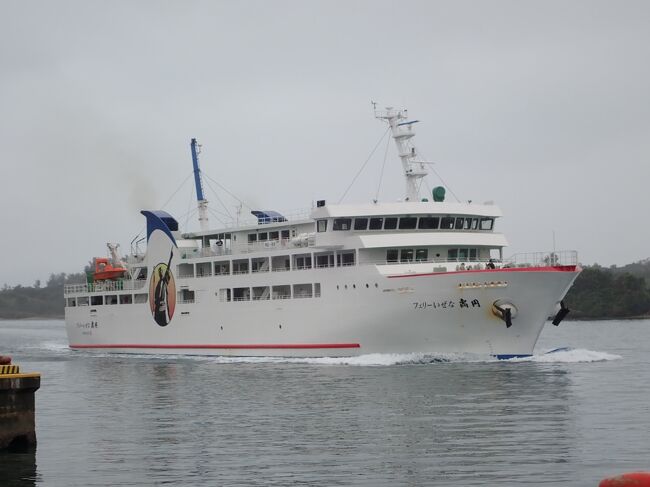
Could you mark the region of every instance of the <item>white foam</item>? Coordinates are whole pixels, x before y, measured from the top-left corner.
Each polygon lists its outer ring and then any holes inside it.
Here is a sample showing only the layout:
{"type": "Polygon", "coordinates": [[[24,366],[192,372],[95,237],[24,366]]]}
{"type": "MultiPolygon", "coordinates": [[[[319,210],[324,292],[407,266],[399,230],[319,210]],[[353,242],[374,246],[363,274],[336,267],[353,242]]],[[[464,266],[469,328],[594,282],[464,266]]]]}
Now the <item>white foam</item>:
{"type": "Polygon", "coordinates": [[[586,350],[588,349],[563,349],[556,351],[551,351],[523,358],[516,358],[508,361],[517,362],[524,361],[542,363],[584,363],[608,361],[621,359],[621,356],[605,352],[586,350]]]}

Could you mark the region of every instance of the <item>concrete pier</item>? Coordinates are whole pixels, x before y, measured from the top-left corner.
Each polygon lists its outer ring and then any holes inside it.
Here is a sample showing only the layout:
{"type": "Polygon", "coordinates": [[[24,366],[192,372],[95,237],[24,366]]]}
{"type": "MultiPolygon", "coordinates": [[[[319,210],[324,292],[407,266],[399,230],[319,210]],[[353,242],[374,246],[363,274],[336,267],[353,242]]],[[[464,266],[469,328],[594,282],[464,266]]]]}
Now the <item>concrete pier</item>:
{"type": "Polygon", "coordinates": [[[6,360],[2,360],[6,365],[0,365],[0,450],[5,450],[21,452],[36,447],[35,420],[35,392],[40,386],[40,373],[20,373],[19,366],[6,364],[6,360]]]}

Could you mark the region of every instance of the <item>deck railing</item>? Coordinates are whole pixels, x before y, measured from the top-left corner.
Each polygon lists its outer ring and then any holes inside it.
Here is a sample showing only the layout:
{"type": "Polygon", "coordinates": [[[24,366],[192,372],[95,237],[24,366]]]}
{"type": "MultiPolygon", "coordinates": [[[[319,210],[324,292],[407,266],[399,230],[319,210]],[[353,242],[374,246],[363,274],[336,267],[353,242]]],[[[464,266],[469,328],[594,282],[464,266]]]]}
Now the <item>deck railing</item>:
{"type": "Polygon", "coordinates": [[[113,291],[125,291],[138,290],[144,288],[147,282],[146,280],[142,280],[128,280],[106,281],[100,281],[95,283],[73,284],[68,284],[64,286],[64,294],[87,293],[113,291]]]}

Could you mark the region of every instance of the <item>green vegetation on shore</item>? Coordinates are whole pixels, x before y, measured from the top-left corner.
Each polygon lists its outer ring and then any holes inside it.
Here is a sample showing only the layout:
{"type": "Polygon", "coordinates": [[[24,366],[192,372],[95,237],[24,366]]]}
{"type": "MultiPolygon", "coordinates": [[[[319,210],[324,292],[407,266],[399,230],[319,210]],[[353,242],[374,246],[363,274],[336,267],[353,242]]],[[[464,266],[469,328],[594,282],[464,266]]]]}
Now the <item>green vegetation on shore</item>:
{"type": "MultiPolygon", "coordinates": [[[[598,265],[586,266],[566,296],[565,302],[572,311],[567,319],[604,319],[641,317],[650,316],[650,258],[646,260],[620,267],[605,268],[598,265]]],[[[85,274],[51,274],[45,286],[38,281],[31,287],[18,286],[12,287],[5,284],[0,291],[0,319],[43,318],[62,318],[64,314],[63,284],[85,282],[85,274]]]]}

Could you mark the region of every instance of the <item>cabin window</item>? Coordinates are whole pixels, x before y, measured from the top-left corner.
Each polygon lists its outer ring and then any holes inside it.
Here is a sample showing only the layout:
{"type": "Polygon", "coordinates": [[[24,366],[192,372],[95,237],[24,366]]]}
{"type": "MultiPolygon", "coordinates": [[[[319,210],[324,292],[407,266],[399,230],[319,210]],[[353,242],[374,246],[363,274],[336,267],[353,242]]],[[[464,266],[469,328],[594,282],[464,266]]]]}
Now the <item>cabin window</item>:
{"type": "Polygon", "coordinates": [[[269,286],[266,286],[262,287],[253,287],[252,290],[252,298],[254,301],[265,300],[269,300],[270,298],[270,288],[269,286]]]}
{"type": "Polygon", "coordinates": [[[316,267],[319,268],[334,267],[334,255],[330,252],[331,253],[314,254],[316,261],[316,267]]]}
{"type": "Polygon", "coordinates": [[[417,224],[417,217],[401,217],[399,221],[399,229],[415,229],[417,224]]]}
{"type": "Polygon", "coordinates": [[[75,307],[76,305],[76,299],[74,298],[68,298],[67,301],[67,306],[70,307],[75,307]]]}
{"type": "MultiPolygon", "coordinates": [[[[78,297],[77,300],[77,305],[80,306],[88,306],[89,302],[89,300],[87,296],[83,297],[78,297]]],[[[144,294],[144,297],[145,295],[148,299],[148,294],[144,294]]]]}
{"type": "Polygon", "coordinates": [[[281,255],[283,256],[278,256],[272,257],[272,269],[274,272],[289,271],[290,269],[290,256],[286,255],[281,255]]]}
{"type": "Polygon", "coordinates": [[[428,249],[416,249],[416,261],[427,261],[428,259],[428,249]]]}
{"type": "Polygon", "coordinates": [[[449,249],[448,252],[448,260],[451,261],[456,261],[458,257],[458,249],[449,249]]]}
{"type": "Polygon", "coordinates": [[[470,218],[465,218],[465,219],[463,227],[464,230],[469,230],[471,226],[471,223],[472,219],[470,218]]]}
{"type": "Polygon", "coordinates": [[[387,249],[386,260],[390,263],[394,263],[398,261],[398,249],[387,249]]]}
{"type": "Polygon", "coordinates": [[[459,230],[463,229],[464,222],[464,218],[459,218],[461,217],[457,218],[456,217],[455,223],[455,227],[453,227],[457,230],[459,230]]]}
{"type": "Polygon", "coordinates": [[[248,259],[242,259],[238,260],[233,260],[232,265],[232,267],[233,271],[232,270],[233,275],[240,274],[246,274],[248,273],[249,265],[248,259]]]}
{"type": "Polygon", "coordinates": [[[469,260],[472,261],[476,261],[477,259],[477,249],[475,248],[470,248],[469,251],[469,260]]]}
{"type": "Polygon", "coordinates": [[[351,219],[349,218],[343,218],[339,219],[334,219],[333,228],[333,230],[338,231],[343,231],[350,230],[351,228],[351,219]]]}
{"type": "Polygon", "coordinates": [[[220,302],[230,302],[231,300],[231,290],[228,288],[221,288],[218,293],[220,302]]]}
{"type": "Polygon", "coordinates": [[[91,306],[103,305],[103,296],[91,296],[91,306]]]}
{"type": "Polygon", "coordinates": [[[311,269],[312,265],[311,254],[305,254],[301,255],[294,255],[294,268],[299,270],[304,269],[311,269]]]}
{"type": "Polygon", "coordinates": [[[421,229],[436,229],[439,227],[440,219],[437,217],[421,217],[419,220],[419,224],[418,228],[421,229]]]}
{"type": "Polygon", "coordinates": [[[268,234],[265,232],[263,232],[258,234],[258,241],[264,241],[268,240],[268,234]]]}
{"type": "Polygon", "coordinates": [[[310,298],[313,296],[312,285],[310,282],[305,284],[293,284],[293,298],[310,298]]]}
{"type": "Polygon", "coordinates": [[[246,287],[241,287],[243,288],[233,288],[233,301],[249,301],[250,299],[250,288],[246,287]]]}
{"type": "Polygon", "coordinates": [[[230,262],[228,261],[217,261],[215,262],[214,263],[214,275],[229,275],[230,273],[230,262]]]}
{"type": "Polygon", "coordinates": [[[369,230],[381,230],[383,225],[383,218],[371,218],[369,224],[369,230]]]}
{"type": "Polygon", "coordinates": [[[271,231],[273,232],[269,232],[269,240],[279,240],[279,231],[271,231]]]}
{"type": "Polygon", "coordinates": [[[394,217],[386,217],[384,223],[384,229],[387,230],[392,230],[397,228],[397,224],[398,218],[394,217]]]}
{"type": "Polygon", "coordinates": [[[471,228],[472,230],[476,230],[478,227],[478,218],[474,218],[472,219],[471,228]]]}
{"type": "Polygon", "coordinates": [[[196,276],[199,277],[206,277],[211,276],[211,268],[212,266],[210,262],[204,262],[200,263],[196,263],[196,276]]]}
{"type": "Polygon", "coordinates": [[[264,272],[269,272],[269,262],[268,258],[251,258],[251,270],[253,273],[264,272]]]}
{"type": "Polygon", "coordinates": [[[440,229],[448,230],[449,229],[453,229],[455,219],[452,217],[442,217],[441,222],[440,229]]]}
{"type": "Polygon", "coordinates": [[[248,241],[249,243],[253,243],[257,241],[257,234],[253,234],[248,234],[248,241]]]}
{"type": "Polygon", "coordinates": [[[314,283],[314,297],[318,298],[319,297],[321,296],[321,284],[319,283],[314,283]]]}
{"type": "Polygon", "coordinates": [[[287,299],[291,298],[291,285],[280,285],[278,286],[272,286],[272,299],[276,300],[287,299]]]}
{"type": "Polygon", "coordinates": [[[287,230],[281,230],[281,237],[284,241],[284,239],[289,239],[290,237],[290,232],[287,228],[287,230]]]}
{"type": "Polygon", "coordinates": [[[460,248],[458,254],[460,262],[461,261],[467,261],[468,259],[468,249],[466,248],[460,248]]]}
{"type": "Polygon", "coordinates": [[[483,230],[492,230],[493,226],[493,219],[491,218],[481,218],[480,221],[480,229],[483,230]]]}
{"type": "Polygon", "coordinates": [[[119,303],[122,304],[132,304],[133,301],[132,296],[131,294],[124,294],[119,296],[119,303]]]}
{"type": "Polygon", "coordinates": [[[400,261],[403,262],[408,262],[413,261],[413,249],[401,249],[400,254],[400,261]]]}
{"type": "Polygon", "coordinates": [[[194,277],[194,265],[189,263],[182,263],[184,264],[179,264],[177,270],[177,274],[179,278],[187,278],[194,277]]]}
{"type": "Polygon", "coordinates": [[[353,266],[355,263],[355,253],[354,251],[350,251],[348,252],[338,253],[337,256],[337,265],[340,266],[353,266]]]}
{"type": "Polygon", "coordinates": [[[195,302],[195,293],[193,290],[183,289],[182,290],[178,292],[178,302],[181,304],[191,304],[195,302]]]}
{"type": "Polygon", "coordinates": [[[144,293],[139,293],[134,295],[134,303],[138,304],[147,303],[149,299],[149,298],[148,294],[144,293]]]}
{"type": "Polygon", "coordinates": [[[118,304],[118,300],[117,295],[109,295],[105,296],[105,304],[110,305],[116,305],[118,304]]]}
{"type": "Polygon", "coordinates": [[[317,231],[320,232],[326,232],[327,228],[327,220],[318,220],[317,225],[317,231]]]}
{"type": "Polygon", "coordinates": [[[354,223],[354,230],[367,230],[368,224],[368,218],[355,218],[354,223]]]}

